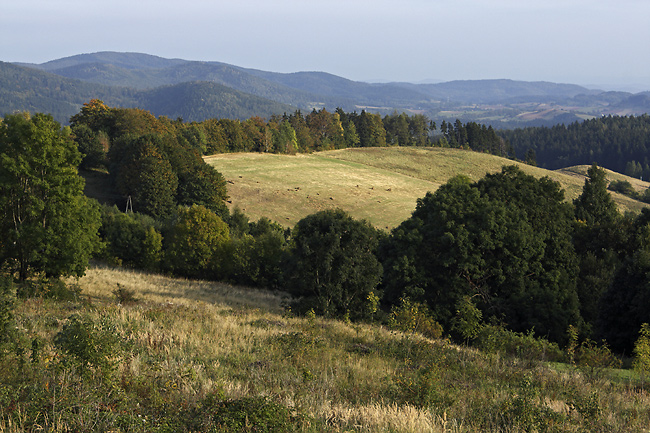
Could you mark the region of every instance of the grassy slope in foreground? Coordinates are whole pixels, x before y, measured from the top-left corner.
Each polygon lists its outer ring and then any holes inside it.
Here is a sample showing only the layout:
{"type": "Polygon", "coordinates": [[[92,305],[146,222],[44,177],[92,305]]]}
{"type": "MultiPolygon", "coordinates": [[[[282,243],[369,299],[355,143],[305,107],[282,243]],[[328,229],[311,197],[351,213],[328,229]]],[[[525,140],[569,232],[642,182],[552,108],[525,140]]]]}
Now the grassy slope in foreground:
{"type": "MultiPolygon", "coordinates": [[[[566,192],[567,199],[572,200],[579,195],[584,184],[586,167],[574,167],[572,171],[551,171],[518,163],[492,155],[456,149],[428,148],[392,148],[347,149],[310,154],[288,155],[249,153],[222,154],[206,157],[206,162],[213,166],[226,177],[233,207],[237,206],[253,219],[265,216],[286,226],[292,226],[303,217],[323,209],[339,207],[349,212],[356,218],[366,219],[378,228],[391,229],[409,217],[415,208],[417,198],[423,197],[427,191],[434,191],[456,174],[464,174],[474,181],[484,177],[486,173],[499,172],[504,165],[517,164],[526,172],[536,177],[548,176],[561,183],[566,192]]],[[[644,204],[616,193],[611,193],[621,210],[639,211],[644,204]]],[[[622,176],[610,173],[611,180],[622,176]]],[[[638,187],[647,187],[649,183],[643,182],[638,187]]]]}
{"type": "MultiPolygon", "coordinates": [[[[96,430],[113,428],[118,419],[148,419],[152,424],[131,431],[154,431],[155,420],[166,412],[191,405],[218,389],[228,398],[266,395],[313,418],[314,422],[303,431],[422,432],[525,431],[536,413],[556,428],[552,431],[638,431],[650,422],[650,401],[647,394],[634,388],[633,383],[606,380],[591,382],[570,367],[560,372],[533,361],[526,362],[452,345],[444,341],[433,341],[414,334],[404,334],[375,325],[347,323],[317,318],[298,318],[281,315],[283,298],[280,294],[210,282],[175,279],[140,272],[94,267],[79,281],[83,300],[75,303],[28,299],[19,301],[16,309],[19,325],[44,342],[43,353],[55,361],[51,340],[72,313],[91,317],[95,323],[109,324],[114,334],[128,343],[129,350],[117,356],[116,388],[103,392],[67,373],[57,376],[54,368],[41,381],[56,383],[58,403],[48,414],[59,431],[67,431],[64,426],[91,413],[90,421],[98,423],[96,430]],[[139,301],[128,305],[117,305],[111,292],[119,287],[131,291],[139,301]],[[598,408],[594,413],[582,410],[589,404],[598,408]],[[70,405],[78,405],[78,411],[68,411],[70,405]],[[97,398],[87,398],[97,392],[97,398]]],[[[21,431],[19,427],[3,430],[4,420],[0,420],[0,431],[21,431]]]]}

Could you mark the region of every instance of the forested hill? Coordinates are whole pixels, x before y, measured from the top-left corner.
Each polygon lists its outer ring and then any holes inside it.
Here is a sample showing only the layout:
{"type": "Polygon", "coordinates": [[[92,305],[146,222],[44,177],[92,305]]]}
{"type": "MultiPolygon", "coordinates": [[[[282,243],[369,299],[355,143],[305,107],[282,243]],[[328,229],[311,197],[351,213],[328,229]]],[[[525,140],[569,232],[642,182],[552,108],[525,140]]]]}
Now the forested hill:
{"type": "Polygon", "coordinates": [[[71,116],[79,112],[82,105],[92,99],[101,99],[113,106],[142,108],[158,116],[181,117],[187,121],[202,120],[209,118],[222,118],[243,119],[255,116],[269,117],[274,114],[292,111],[296,109],[289,105],[246,93],[218,83],[195,81],[143,90],[133,88],[95,83],[64,77],[40,70],[0,62],[0,114],[22,111],[50,113],[60,123],[67,124],[71,116]]]}
{"type": "MultiPolygon", "coordinates": [[[[245,68],[216,61],[194,61],[179,59],[167,59],[146,54],[110,52],[77,55],[40,64],[20,64],[28,69],[22,71],[47,72],[61,77],[102,85],[105,93],[92,95],[116,106],[125,104],[111,92],[118,94],[157,89],[156,97],[146,95],[129,103],[133,106],[146,103],[153,99],[160,101],[165,92],[160,87],[190,83],[205,82],[224,86],[249,96],[239,95],[234,101],[225,95],[209,96],[203,99],[225,101],[229,112],[247,112],[246,117],[258,116],[265,117],[297,108],[305,112],[324,108],[330,111],[340,108],[348,112],[366,110],[384,115],[394,113],[423,114],[438,123],[459,119],[464,122],[471,121],[503,128],[544,125],[548,126],[611,114],[616,115],[642,114],[649,111],[648,95],[592,90],[577,85],[545,82],[527,82],[504,79],[459,81],[431,84],[393,83],[369,83],[351,80],[325,72],[307,72],[281,73],[245,68]],[[292,105],[293,109],[279,109],[267,101],[281,104],[292,105]],[[241,102],[242,107],[235,108],[234,104],[241,102]],[[251,97],[265,99],[255,101],[251,97]]],[[[18,89],[0,105],[0,113],[18,109],[35,111],[25,100],[45,92],[36,82],[33,87],[24,88],[7,81],[5,88],[18,89]]],[[[181,110],[178,106],[164,113],[153,106],[138,106],[157,114],[178,113],[186,120],[202,120],[229,115],[218,111],[205,117],[195,118],[213,111],[205,110],[181,110]]],[[[64,94],[49,100],[54,107],[40,110],[53,113],[70,111],[65,105],[72,96],[64,94]]],[[[91,98],[78,102],[77,109],[91,98]]],[[[185,94],[181,104],[187,107],[185,94]]],[[[168,101],[164,104],[169,107],[174,101],[168,101]]],[[[205,86],[203,90],[217,89],[205,86]]],[[[57,120],[67,120],[57,115],[57,120]]],[[[178,95],[179,87],[173,94],[178,95]]]]}
{"type": "Polygon", "coordinates": [[[557,125],[553,127],[533,127],[499,132],[500,135],[508,141],[519,157],[529,159],[533,156],[539,166],[550,169],[556,169],[569,166],[594,163],[612,170],[637,178],[650,179],[650,116],[646,115],[637,116],[608,116],[567,125],[557,125]]]}

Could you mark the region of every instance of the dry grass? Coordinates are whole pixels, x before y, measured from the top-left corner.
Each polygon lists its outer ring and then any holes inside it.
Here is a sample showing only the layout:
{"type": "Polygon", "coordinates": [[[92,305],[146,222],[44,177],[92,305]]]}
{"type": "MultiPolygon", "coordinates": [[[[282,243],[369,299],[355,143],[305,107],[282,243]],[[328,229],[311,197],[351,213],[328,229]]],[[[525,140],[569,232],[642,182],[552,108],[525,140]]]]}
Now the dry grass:
{"type": "MultiPolygon", "coordinates": [[[[37,299],[20,300],[15,311],[22,328],[48,342],[43,349],[43,366],[55,365],[60,356],[51,343],[53,335],[60,330],[69,315],[81,313],[99,324],[108,324],[129,349],[115,358],[118,362],[115,387],[135,403],[114,409],[137,420],[140,413],[135,401],[154,408],[194,406],[208,395],[219,392],[226,398],[267,396],[314,419],[309,431],[420,432],[524,431],[520,411],[538,411],[545,408],[561,416],[557,431],[589,431],[590,425],[605,431],[640,431],[638,427],[650,422],[650,396],[627,383],[590,383],[569,367],[561,369],[494,355],[411,334],[392,331],[378,325],[348,323],[318,318],[290,317],[282,308],[286,295],[217,283],[170,278],[154,274],[94,266],[77,282],[82,290],[82,302],[76,303],[37,299]],[[583,419],[570,408],[570,400],[595,394],[603,414],[596,420],[583,419]],[[517,403],[526,377],[534,386],[536,395],[522,404],[517,403]],[[119,286],[139,300],[121,306],[112,292],[119,286]]],[[[80,417],[95,414],[95,421],[112,431],[112,412],[106,409],[114,401],[107,390],[107,399],[97,402],[93,387],[83,388],[73,374],[68,373],[51,378],[45,377],[43,383],[56,383],[58,395],[77,400],[78,414],[60,404],[46,413],[49,431],[72,431],[81,424],[80,417]]],[[[20,432],[29,419],[0,420],[0,432],[20,432]]]]}
{"type": "MultiPolygon", "coordinates": [[[[415,207],[416,201],[428,191],[434,191],[456,174],[463,174],[476,181],[488,173],[499,172],[504,165],[516,164],[526,172],[537,177],[549,176],[563,185],[568,200],[572,200],[579,195],[584,184],[586,170],[565,170],[551,171],[518,163],[492,155],[457,149],[427,148],[390,148],[347,149],[297,156],[253,153],[223,154],[206,157],[206,161],[226,176],[232,207],[237,206],[253,219],[266,216],[286,226],[292,226],[303,217],[323,209],[339,207],[349,212],[356,218],[366,219],[378,228],[391,229],[410,216],[415,207]]],[[[616,193],[611,193],[622,211],[631,210],[637,212],[646,205],[616,193]]],[[[637,188],[647,188],[648,183],[629,179],[637,188]]],[[[610,178],[626,177],[612,173],[610,178]]]]}

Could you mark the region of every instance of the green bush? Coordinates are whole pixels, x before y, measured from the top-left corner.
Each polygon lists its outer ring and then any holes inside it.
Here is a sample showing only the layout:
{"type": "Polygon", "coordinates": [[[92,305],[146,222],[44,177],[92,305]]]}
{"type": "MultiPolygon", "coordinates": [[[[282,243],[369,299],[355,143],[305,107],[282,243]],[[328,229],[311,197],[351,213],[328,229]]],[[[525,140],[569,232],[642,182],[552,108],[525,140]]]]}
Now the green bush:
{"type": "Polygon", "coordinates": [[[43,279],[28,280],[21,282],[17,289],[16,293],[18,297],[22,298],[41,297],[51,299],[67,301],[72,301],[77,300],[81,292],[80,286],[74,284],[70,285],[57,278],[52,279],[42,278],[43,279]]]}
{"type": "Polygon", "coordinates": [[[115,207],[104,207],[102,213],[102,225],[100,229],[100,234],[106,246],[101,255],[103,259],[116,263],[149,270],[155,270],[159,268],[162,257],[162,236],[159,229],[159,224],[147,215],[135,213],[122,213],[115,207]]]}
{"type": "Polygon", "coordinates": [[[132,290],[122,286],[118,282],[118,288],[112,292],[115,296],[118,303],[122,305],[128,305],[132,304],[137,303],[139,299],[135,297],[135,292],[132,290]]]}
{"type": "Polygon", "coordinates": [[[0,279],[0,357],[3,355],[5,347],[13,340],[12,335],[14,332],[14,318],[13,314],[15,291],[12,278],[7,276],[2,276],[0,279]]]}
{"type": "Polygon", "coordinates": [[[110,375],[115,365],[112,359],[119,353],[118,338],[110,326],[104,325],[98,326],[89,318],[75,314],[70,316],[60,332],[55,335],[54,342],[57,347],[62,350],[65,355],[63,362],[72,364],[78,367],[83,375],[87,375],[93,370],[98,371],[105,377],[110,375]]]}
{"type": "Polygon", "coordinates": [[[647,323],[643,323],[639,333],[639,337],[635,343],[634,348],[634,356],[633,369],[639,373],[643,380],[647,379],[648,375],[650,372],[650,327],[647,323]]]}
{"type": "Polygon", "coordinates": [[[500,353],[529,360],[550,361],[558,361],[563,360],[564,354],[557,344],[540,337],[535,337],[532,331],[526,334],[514,332],[498,325],[485,325],[479,331],[473,344],[480,349],[489,353],[500,353]]]}
{"type": "Polygon", "coordinates": [[[433,319],[429,310],[426,305],[411,301],[409,298],[402,298],[399,305],[393,306],[388,324],[391,329],[399,330],[403,332],[415,332],[429,338],[438,339],[442,337],[443,329],[441,325],[433,319]]]}
{"type": "Polygon", "coordinates": [[[245,432],[277,433],[301,431],[301,417],[294,416],[289,408],[266,397],[246,397],[239,399],[219,401],[209,408],[212,413],[211,428],[205,431],[234,433],[245,432]]]}
{"type": "Polygon", "coordinates": [[[623,194],[629,196],[636,199],[639,195],[629,181],[625,180],[617,180],[619,181],[613,180],[615,181],[611,181],[608,187],[609,190],[623,194]]]}

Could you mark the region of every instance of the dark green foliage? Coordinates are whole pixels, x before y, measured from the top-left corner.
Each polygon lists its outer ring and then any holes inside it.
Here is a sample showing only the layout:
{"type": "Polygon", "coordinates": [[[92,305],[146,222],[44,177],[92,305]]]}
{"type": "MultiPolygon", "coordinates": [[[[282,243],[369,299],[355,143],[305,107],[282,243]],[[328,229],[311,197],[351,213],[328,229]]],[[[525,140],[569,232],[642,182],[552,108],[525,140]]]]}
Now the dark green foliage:
{"type": "Polygon", "coordinates": [[[585,181],[582,193],[574,202],[576,220],[584,221],[589,227],[611,225],[616,219],[619,216],[616,205],[607,190],[607,180],[605,171],[594,164],[588,170],[588,177],[585,181]]]}
{"type": "Polygon", "coordinates": [[[131,196],[134,211],[150,215],[156,219],[163,220],[170,217],[176,208],[175,200],[178,184],[178,178],[165,154],[160,152],[154,137],[142,136],[131,145],[129,156],[123,159],[119,167],[119,171],[116,175],[116,186],[118,191],[125,196],[131,196]]]}
{"type": "Polygon", "coordinates": [[[567,325],[580,320],[575,289],[577,262],[571,238],[572,209],[564,201],[559,185],[547,178],[535,179],[515,167],[505,167],[501,173],[490,175],[473,184],[466,178],[455,177],[436,191],[419,200],[412,216],[393,231],[391,238],[383,245],[381,254],[385,271],[384,286],[388,302],[404,296],[427,302],[437,319],[447,329],[456,313],[456,306],[463,296],[476,296],[476,302],[486,318],[494,317],[505,321],[513,330],[521,332],[531,329],[556,341],[562,340],[567,325]]]}
{"type": "Polygon", "coordinates": [[[521,157],[529,150],[534,151],[539,166],[550,169],[556,169],[570,166],[596,163],[606,168],[638,178],[650,179],[650,160],[647,155],[650,148],[650,116],[646,114],[639,116],[608,116],[567,124],[561,124],[551,127],[541,127],[499,131],[499,135],[506,139],[513,147],[517,154],[521,157]]]}
{"type": "Polygon", "coordinates": [[[71,128],[74,138],[78,146],[78,150],[82,153],[83,158],[79,167],[84,169],[101,168],[106,165],[106,154],[108,138],[104,132],[95,133],[85,124],[76,125],[71,128]]]}
{"type": "Polygon", "coordinates": [[[15,290],[12,278],[8,276],[0,275],[0,358],[2,358],[7,347],[13,340],[13,335],[15,331],[14,316],[13,311],[15,299],[15,290]]]}
{"type": "Polygon", "coordinates": [[[226,181],[223,175],[207,164],[201,163],[186,171],[180,173],[178,179],[178,186],[176,196],[176,202],[180,205],[190,206],[194,204],[203,206],[211,210],[222,218],[226,218],[229,213],[224,201],[228,199],[226,188],[226,181]]]}
{"type": "Polygon", "coordinates": [[[616,181],[611,181],[608,187],[609,190],[623,194],[633,198],[636,198],[638,195],[636,191],[630,182],[626,180],[620,180],[616,181]]]}
{"type": "Polygon", "coordinates": [[[37,114],[30,118],[26,113],[6,116],[0,127],[0,254],[0,263],[8,266],[23,281],[35,273],[43,273],[49,277],[68,275],[82,276],[89,258],[98,247],[99,212],[97,204],[83,196],[83,179],[76,173],[81,156],[66,131],[48,115],[37,114]]]}
{"type": "Polygon", "coordinates": [[[650,323],[650,292],[648,284],[650,273],[650,213],[647,209],[643,209],[641,214],[637,217],[631,230],[631,235],[626,246],[626,253],[612,280],[610,285],[603,295],[599,315],[599,335],[606,339],[614,350],[618,352],[631,353],[638,331],[643,323],[650,323]]]}
{"type": "Polygon", "coordinates": [[[222,276],[223,263],[227,258],[225,251],[230,240],[229,229],[225,222],[211,210],[199,205],[179,209],[178,217],[165,240],[165,261],[167,268],[177,274],[192,277],[208,278],[214,276],[222,276]]]}
{"type": "Polygon", "coordinates": [[[232,433],[259,432],[264,433],[281,433],[302,431],[302,425],[306,420],[293,414],[289,408],[266,397],[246,397],[237,399],[217,401],[206,405],[211,415],[210,428],[202,431],[232,433]]]}
{"type": "Polygon", "coordinates": [[[582,193],[574,202],[576,220],[574,235],[574,245],[580,261],[580,271],[577,283],[577,289],[581,307],[581,314],[585,322],[585,331],[588,335],[593,329],[597,320],[601,297],[611,284],[613,278],[620,264],[623,253],[627,247],[627,232],[625,228],[626,220],[621,217],[613,200],[607,190],[607,181],[605,171],[594,164],[588,171],[588,177],[585,181],[582,193]]]}
{"type": "Polygon", "coordinates": [[[451,320],[451,326],[450,331],[455,334],[457,339],[467,342],[474,339],[482,328],[482,312],[478,309],[469,296],[464,296],[456,303],[456,314],[451,320]]]}
{"type": "Polygon", "coordinates": [[[366,111],[362,110],[361,114],[352,113],[349,117],[350,121],[354,123],[357,134],[359,138],[359,147],[382,147],[387,145],[386,140],[386,132],[381,117],[377,114],[373,114],[366,111]]]}
{"type": "Polygon", "coordinates": [[[472,345],[487,353],[497,353],[526,360],[535,362],[540,361],[548,361],[557,362],[564,361],[564,354],[557,343],[551,342],[544,338],[535,336],[532,331],[525,333],[513,332],[500,325],[492,324],[481,326],[475,337],[472,345]]]}
{"type": "Polygon", "coordinates": [[[225,278],[238,283],[273,289],[283,289],[284,271],[283,265],[288,251],[288,244],[285,231],[279,224],[272,222],[265,217],[256,222],[249,223],[246,232],[242,232],[242,228],[232,224],[231,219],[231,233],[237,229],[238,235],[232,237],[232,243],[222,264],[227,268],[223,270],[225,278]]]}
{"type": "Polygon", "coordinates": [[[491,126],[481,125],[474,122],[463,123],[457,119],[454,123],[442,121],[440,131],[443,137],[438,142],[439,146],[458,148],[467,148],[479,152],[484,152],[506,157],[507,156],[512,156],[509,148],[503,139],[499,137],[491,126]]]}
{"type": "Polygon", "coordinates": [[[223,216],[227,213],[225,202],[227,196],[224,177],[202,160],[201,155],[208,147],[208,134],[202,124],[188,124],[163,118],[157,118],[144,110],[134,109],[109,108],[102,101],[93,100],[83,106],[80,113],[71,119],[74,131],[80,131],[76,138],[79,147],[101,145],[102,149],[110,147],[107,154],[110,176],[116,189],[124,198],[124,202],[132,203],[133,210],[145,213],[161,220],[171,217],[177,205],[201,204],[223,216]]]}
{"type": "Polygon", "coordinates": [[[130,212],[124,214],[114,207],[110,208],[104,206],[102,214],[102,226],[100,230],[100,234],[106,246],[101,256],[112,262],[116,262],[124,265],[143,269],[158,270],[162,256],[162,237],[158,223],[147,215],[130,212]]]}
{"type": "Polygon", "coordinates": [[[292,245],[289,265],[286,269],[287,286],[295,296],[301,297],[296,307],[300,311],[306,311],[313,308],[316,313],[331,317],[363,318],[367,310],[364,306],[375,291],[381,277],[381,266],[375,254],[381,234],[365,221],[356,221],[341,209],[322,211],[304,218],[298,222],[292,233],[292,245]]]}
{"type": "Polygon", "coordinates": [[[71,315],[62,329],[54,338],[54,343],[66,356],[62,362],[69,362],[81,369],[83,375],[87,375],[94,370],[108,376],[114,368],[113,359],[118,356],[119,342],[118,338],[109,326],[95,324],[91,319],[78,315],[71,315]]]}

